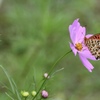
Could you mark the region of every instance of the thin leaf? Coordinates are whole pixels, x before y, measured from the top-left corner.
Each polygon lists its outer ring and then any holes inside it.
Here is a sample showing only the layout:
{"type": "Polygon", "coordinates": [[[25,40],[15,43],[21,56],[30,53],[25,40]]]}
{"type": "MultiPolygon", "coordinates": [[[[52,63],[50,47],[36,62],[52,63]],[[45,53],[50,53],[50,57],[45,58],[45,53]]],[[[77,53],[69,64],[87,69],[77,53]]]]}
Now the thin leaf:
{"type": "Polygon", "coordinates": [[[16,89],[15,89],[17,97],[18,97],[18,100],[22,100],[21,99],[17,86],[14,80],[12,78],[12,81],[16,89]]]}
{"type": "Polygon", "coordinates": [[[14,98],[13,98],[6,92],[4,93],[12,100],[14,100],[14,98]]]}
{"type": "Polygon", "coordinates": [[[53,77],[54,75],[55,74],[65,69],[63,68],[57,70],[53,73],[52,74],[51,76],[53,77]]]}
{"type": "Polygon", "coordinates": [[[14,87],[9,75],[8,74],[4,68],[4,66],[3,68],[0,64],[0,66],[4,72],[9,82],[12,89],[12,91],[15,95],[15,92],[14,87]]]}

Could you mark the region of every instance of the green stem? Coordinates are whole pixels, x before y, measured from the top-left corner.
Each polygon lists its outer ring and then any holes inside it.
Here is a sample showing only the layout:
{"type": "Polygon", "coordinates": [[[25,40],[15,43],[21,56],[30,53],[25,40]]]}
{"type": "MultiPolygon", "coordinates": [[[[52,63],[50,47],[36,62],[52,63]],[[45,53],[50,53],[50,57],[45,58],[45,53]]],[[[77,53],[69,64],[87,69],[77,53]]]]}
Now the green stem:
{"type": "MultiPolygon", "coordinates": [[[[48,76],[50,76],[53,70],[59,61],[63,58],[68,54],[73,51],[71,50],[69,51],[62,56],[53,64],[49,73],[48,76]]],[[[45,84],[47,80],[47,78],[45,78],[45,79],[38,91],[34,98],[31,100],[34,100],[36,98],[40,91],[43,87],[45,84]]]]}

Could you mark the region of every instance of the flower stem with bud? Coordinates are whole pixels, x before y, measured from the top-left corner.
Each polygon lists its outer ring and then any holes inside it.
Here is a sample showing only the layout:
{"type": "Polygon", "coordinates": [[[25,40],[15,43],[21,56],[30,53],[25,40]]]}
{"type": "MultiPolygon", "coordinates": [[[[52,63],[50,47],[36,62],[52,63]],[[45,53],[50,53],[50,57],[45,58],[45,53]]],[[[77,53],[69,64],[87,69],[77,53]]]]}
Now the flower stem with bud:
{"type": "MultiPolygon", "coordinates": [[[[49,73],[48,76],[50,76],[53,70],[59,61],[63,58],[68,54],[73,51],[71,50],[69,51],[62,56],[53,64],[49,73]]],[[[45,84],[47,80],[47,78],[45,78],[42,84],[37,92],[37,93],[32,100],[36,100],[35,99],[39,93],[41,89],[42,89],[45,84]]]]}

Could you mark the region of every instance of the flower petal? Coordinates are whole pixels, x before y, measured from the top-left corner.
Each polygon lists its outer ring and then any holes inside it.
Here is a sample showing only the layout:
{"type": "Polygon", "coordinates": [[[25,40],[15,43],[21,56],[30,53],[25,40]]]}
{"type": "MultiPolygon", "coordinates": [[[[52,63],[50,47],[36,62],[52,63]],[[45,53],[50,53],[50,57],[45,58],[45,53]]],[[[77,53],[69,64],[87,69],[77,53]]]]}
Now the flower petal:
{"type": "Polygon", "coordinates": [[[77,32],[77,36],[75,37],[77,37],[76,42],[80,42],[79,43],[83,42],[86,32],[86,31],[85,27],[81,27],[81,25],[79,29],[77,32]]]}
{"type": "Polygon", "coordinates": [[[80,44],[83,40],[85,36],[86,31],[85,33],[85,27],[80,26],[80,23],[77,21],[80,19],[78,19],[74,20],[74,21],[69,27],[70,37],[73,43],[74,44],[78,42],[80,42],[80,44]]]}
{"type": "Polygon", "coordinates": [[[93,34],[89,34],[85,36],[87,37],[85,38],[88,38],[92,36],[93,36],[93,34]]]}
{"type": "Polygon", "coordinates": [[[89,51],[87,47],[83,47],[85,48],[81,51],[78,51],[78,53],[84,57],[89,59],[92,60],[96,60],[95,56],[92,55],[90,51],[89,51]]]}
{"type": "Polygon", "coordinates": [[[70,37],[73,43],[75,42],[75,35],[76,35],[74,31],[75,31],[76,27],[79,27],[80,25],[81,24],[77,21],[80,19],[75,19],[77,20],[73,20],[75,21],[70,25],[69,26],[70,37]]]}
{"type": "Polygon", "coordinates": [[[93,68],[94,68],[92,64],[84,57],[81,55],[79,55],[80,58],[83,64],[88,70],[90,72],[92,72],[93,68]]]}
{"type": "Polygon", "coordinates": [[[75,56],[76,56],[77,52],[77,50],[73,44],[71,43],[70,42],[70,47],[72,50],[75,56]]]}

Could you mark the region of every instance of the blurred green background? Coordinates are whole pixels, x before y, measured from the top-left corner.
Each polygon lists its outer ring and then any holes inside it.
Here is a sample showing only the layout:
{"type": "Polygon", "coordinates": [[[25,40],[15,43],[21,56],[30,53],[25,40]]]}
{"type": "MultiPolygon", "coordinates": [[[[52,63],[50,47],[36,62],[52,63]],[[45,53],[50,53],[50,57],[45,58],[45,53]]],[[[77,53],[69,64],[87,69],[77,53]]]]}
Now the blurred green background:
{"type": "MultiPolygon", "coordinates": [[[[80,18],[81,25],[86,27],[88,33],[96,34],[100,32],[100,1],[98,0],[43,0],[0,0],[0,63],[7,71],[17,84],[19,91],[24,90],[28,90],[33,81],[33,75],[38,83],[41,79],[44,73],[49,71],[52,65],[56,60],[70,49],[69,44],[70,41],[68,27],[76,18],[80,18]]],[[[61,68],[65,68],[63,70],[54,75],[54,76],[51,80],[46,87],[49,92],[50,100],[100,100],[100,61],[90,61],[95,67],[92,73],[88,72],[86,68],[82,64],[78,57],[79,56],[75,56],[71,53],[61,60],[54,71],[55,71],[61,68]]],[[[0,100],[10,100],[5,94],[6,90],[0,83],[0,100]]],[[[10,87],[9,83],[2,69],[0,69],[0,81],[10,87]]],[[[31,89],[35,89],[32,86],[31,89]]]]}

